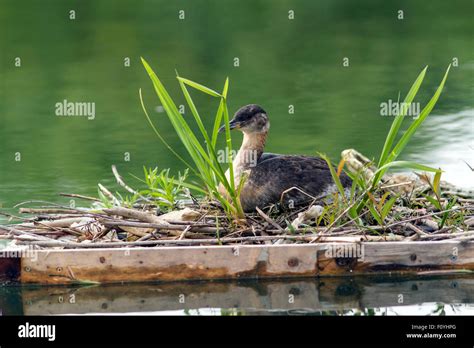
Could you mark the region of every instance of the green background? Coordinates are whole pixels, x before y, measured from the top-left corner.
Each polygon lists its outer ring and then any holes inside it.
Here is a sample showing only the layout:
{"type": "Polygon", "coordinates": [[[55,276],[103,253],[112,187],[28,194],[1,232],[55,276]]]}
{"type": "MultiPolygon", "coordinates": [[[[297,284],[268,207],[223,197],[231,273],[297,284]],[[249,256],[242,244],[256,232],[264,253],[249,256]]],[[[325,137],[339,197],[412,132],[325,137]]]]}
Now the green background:
{"type": "MultiPolygon", "coordinates": [[[[139,104],[138,89],[142,87],[147,107],[158,127],[173,147],[182,152],[182,148],[165,115],[156,111],[159,103],[138,57],[145,56],[179,104],[184,102],[175,78],[175,68],[183,76],[220,90],[226,76],[230,77],[229,107],[232,114],[239,106],[257,102],[269,113],[272,127],[266,149],[271,152],[313,154],[318,151],[327,153],[336,161],[342,149],[355,148],[370,157],[378,157],[392,118],[380,116],[380,103],[397,99],[400,90],[403,97],[422,68],[429,64],[428,74],[417,99],[424,104],[434,92],[448,64],[456,57],[460,66],[452,68],[446,87],[433,113],[403,154],[401,158],[442,167],[446,172],[443,176],[457,185],[472,186],[473,173],[463,161],[474,166],[473,117],[474,67],[472,1],[249,1],[116,1],[20,1],[0,0],[0,205],[6,208],[24,200],[39,199],[68,204],[68,199],[56,196],[60,191],[95,195],[98,181],[117,190],[109,167],[114,163],[130,185],[136,187],[139,183],[128,174],[142,175],[142,165],[183,170],[182,166],[157,139],[148,125],[139,104]],[[96,116],[94,120],[78,117],[56,117],[55,104],[64,100],[75,102],[96,102],[96,116]],[[69,20],[69,10],[76,10],[76,20],[69,20]],[[178,20],[178,10],[185,10],[185,20],[178,20]],[[15,57],[21,57],[22,67],[14,67],[15,57]],[[124,67],[124,57],[131,57],[131,67],[124,67]],[[288,20],[288,10],[295,11],[295,20],[288,20]],[[343,57],[349,57],[349,67],[342,67],[343,57]],[[295,115],[287,114],[290,104],[295,106],[295,115]],[[240,58],[240,67],[233,67],[234,57],[240,58]],[[20,152],[23,160],[15,162],[15,152],[20,152]],[[404,20],[397,19],[399,9],[404,11],[404,20]],[[124,152],[130,152],[131,161],[124,161],[124,152]]],[[[193,93],[207,125],[212,123],[218,101],[193,93]]],[[[236,134],[235,142],[240,142],[240,134],[236,134]]]]}

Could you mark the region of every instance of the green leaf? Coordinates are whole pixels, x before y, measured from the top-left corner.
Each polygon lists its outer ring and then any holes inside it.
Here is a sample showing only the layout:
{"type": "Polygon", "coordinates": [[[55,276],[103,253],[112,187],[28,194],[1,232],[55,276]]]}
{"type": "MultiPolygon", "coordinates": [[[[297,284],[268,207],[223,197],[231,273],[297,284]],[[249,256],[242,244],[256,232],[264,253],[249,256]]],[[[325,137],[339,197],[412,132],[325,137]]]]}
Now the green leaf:
{"type": "Polygon", "coordinates": [[[421,85],[426,73],[428,67],[426,66],[418,76],[407,94],[404,101],[402,105],[403,109],[401,110],[400,114],[395,117],[388,134],[379,160],[378,167],[384,165],[394,142],[407,111],[409,106],[413,100],[417,93],[421,85]]]}
{"type": "Polygon", "coordinates": [[[389,199],[383,207],[381,213],[382,220],[385,220],[386,216],[387,217],[393,206],[396,201],[397,197],[393,197],[389,199]]]}
{"type": "Polygon", "coordinates": [[[438,198],[440,197],[440,181],[442,172],[440,168],[438,172],[436,172],[436,173],[433,180],[433,189],[438,198]]]}
{"type": "Polygon", "coordinates": [[[411,124],[407,130],[403,135],[391,153],[388,160],[393,161],[396,159],[407,144],[410,139],[426,118],[430,113],[436,104],[443,89],[450,69],[451,65],[449,65],[446,71],[442,81],[433,96],[425,107],[421,112],[418,118],[411,124]]]}
{"type": "Polygon", "coordinates": [[[339,177],[333,167],[330,160],[325,154],[319,153],[318,154],[319,156],[326,161],[330,170],[331,175],[333,180],[337,187],[339,192],[342,197],[343,200],[345,200],[345,190],[341,182],[339,177]]]}
{"type": "Polygon", "coordinates": [[[435,209],[442,210],[442,208],[438,200],[432,197],[427,195],[422,195],[435,207],[437,208],[435,209]]]}
{"type": "MultiPolygon", "coordinates": [[[[415,169],[423,171],[432,172],[437,172],[440,170],[435,168],[419,164],[415,162],[407,161],[394,161],[386,164],[378,169],[375,173],[376,174],[383,172],[385,172],[387,169],[392,167],[405,168],[415,169]]],[[[374,175],[373,184],[374,187],[376,185],[375,178],[376,180],[376,175],[374,175]]]]}
{"type": "Polygon", "coordinates": [[[224,96],[215,91],[205,86],[185,78],[179,77],[178,75],[178,80],[202,92],[212,96],[220,98],[224,96]]]}
{"type": "Polygon", "coordinates": [[[367,205],[371,213],[374,218],[378,223],[379,225],[383,225],[383,221],[381,217],[375,208],[373,202],[369,200],[368,202],[367,200],[367,205]]]}

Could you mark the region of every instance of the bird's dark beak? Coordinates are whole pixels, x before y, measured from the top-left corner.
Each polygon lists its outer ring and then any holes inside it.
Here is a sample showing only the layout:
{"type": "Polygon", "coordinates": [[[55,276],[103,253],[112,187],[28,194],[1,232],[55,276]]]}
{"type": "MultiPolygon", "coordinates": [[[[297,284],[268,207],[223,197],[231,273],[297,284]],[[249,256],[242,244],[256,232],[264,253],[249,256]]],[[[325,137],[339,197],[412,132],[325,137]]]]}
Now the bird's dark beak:
{"type": "MultiPolygon", "coordinates": [[[[230,130],[237,129],[241,128],[241,123],[237,121],[234,119],[233,119],[229,122],[229,126],[230,130]]],[[[219,132],[224,132],[225,130],[225,125],[223,125],[223,126],[219,128],[219,132]]]]}

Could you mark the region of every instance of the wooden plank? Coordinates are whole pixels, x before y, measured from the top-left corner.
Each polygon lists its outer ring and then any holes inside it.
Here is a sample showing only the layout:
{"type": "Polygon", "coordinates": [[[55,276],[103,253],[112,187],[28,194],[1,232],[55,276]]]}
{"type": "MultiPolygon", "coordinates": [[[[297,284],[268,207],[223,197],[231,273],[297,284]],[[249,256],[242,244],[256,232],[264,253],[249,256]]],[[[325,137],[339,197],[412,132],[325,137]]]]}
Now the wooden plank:
{"type": "Polygon", "coordinates": [[[378,242],[265,245],[170,247],[120,249],[48,250],[39,251],[35,258],[22,258],[21,282],[26,283],[61,284],[84,282],[99,282],[103,283],[124,282],[165,281],[208,279],[265,278],[300,276],[329,276],[340,275],[402,273],[417,274],[423,272],[463,270],[474,271],[474,242],[445,241],[441,242],[378,242]],[[362,251],[362,255],[352,254],[337,254],[337,248],[342,247],[362,251]],[[335,253],[331,256],[328,250],[335,253]]]}
{"type": "Polygon", "coordinates": [[[360,247],[354,247],[349,244],[329,244],[323,249],[318,251],[318,261],[319,275],[337,275],[383,273],[395,273],[399,274],[410,273],[422,274],[464,269],[474,271],[474,243],[470,243],[455,241],[443,241],[441,242],[392,242],[370,243],[360,243],[360,247]],[[344,248],[351,249],[353,255],[349,257],[337,257],[340,250],[342,255],[349,254],[344,248]]]}
{"type": "Polygon", "coordinates": [[[21,280],[25,283],[62,284],[81,282],[98,282],[105,283],[114,282],[195,280],[200,279],[224,279],[270,277],[316,275],[316,257],[317,245],[298,245],[296,246],[238,246],[174,247],[119,249],[57,250],[38,252],[36,259],[26,257],[22,261],[22,271],[21,280]]]}

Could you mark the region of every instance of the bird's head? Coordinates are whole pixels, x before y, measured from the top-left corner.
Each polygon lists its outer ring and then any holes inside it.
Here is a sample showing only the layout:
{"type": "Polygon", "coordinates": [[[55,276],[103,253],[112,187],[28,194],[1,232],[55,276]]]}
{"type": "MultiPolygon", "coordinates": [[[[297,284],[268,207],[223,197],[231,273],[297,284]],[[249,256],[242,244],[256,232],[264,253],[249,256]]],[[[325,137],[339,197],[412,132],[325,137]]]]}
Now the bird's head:
{"type": "MultiPolygon", "coordinates": [[[[245,133],[265,133],[269,130],[270,124],[269,119],[265,111],[259,106],[255,104],[251,104],[242,107],[236,112],[232,120],[230,120],[229,125],[230,129],[237,129],[245,133]]],[[[221,132],[225,130],[225,125],[218,130],[221,132]]]]}

